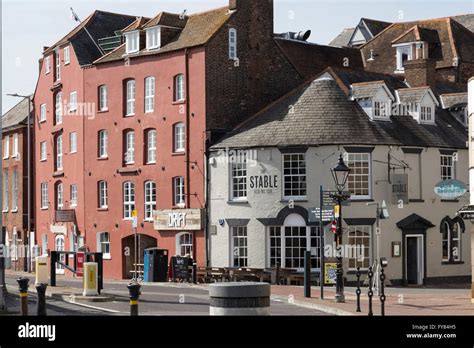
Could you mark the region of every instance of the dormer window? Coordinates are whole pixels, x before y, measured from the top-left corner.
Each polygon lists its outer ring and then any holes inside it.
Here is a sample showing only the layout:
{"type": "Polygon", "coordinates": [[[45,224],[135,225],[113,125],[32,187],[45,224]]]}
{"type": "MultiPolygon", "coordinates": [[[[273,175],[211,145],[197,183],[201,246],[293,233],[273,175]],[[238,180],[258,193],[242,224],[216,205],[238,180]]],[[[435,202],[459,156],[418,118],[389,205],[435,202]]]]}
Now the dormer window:
{"type": "Polygon", "coordinates": [[[126,44],[126,52],[127,54],[136,53],[139,51],[139,31],[134,31],[125,34],[126,44]]]}
{"type": "Polygon", "coordinates": [[[389,104],[388,102],[380,101],[374,101],[374,112],[373,114],[374,118],[388,118],[389,116],[389,104]]]}
{"type": "Polygon", "coordinates": [[[146,30],[146,40],[147,50],[156,49],[160,48],[161,46],[161,28],[162,27],[158,26],[146,30]]]}
{"type": "Polygon", "coordinates": [[[397,71],[402,72],[404,71],[404,65],[407,60],[412,60],[413,54],[411,45],[404,45],[402,46],[398,46],[397,49],[396,60],[397,58],[397,71]]]}
{"type": "Polygon", "coordinates": [[[432,123],[433,123],[434,116],[433,113],[433,108],[430,106],[421,106],[420,119],[421,122],[432,123]]]}

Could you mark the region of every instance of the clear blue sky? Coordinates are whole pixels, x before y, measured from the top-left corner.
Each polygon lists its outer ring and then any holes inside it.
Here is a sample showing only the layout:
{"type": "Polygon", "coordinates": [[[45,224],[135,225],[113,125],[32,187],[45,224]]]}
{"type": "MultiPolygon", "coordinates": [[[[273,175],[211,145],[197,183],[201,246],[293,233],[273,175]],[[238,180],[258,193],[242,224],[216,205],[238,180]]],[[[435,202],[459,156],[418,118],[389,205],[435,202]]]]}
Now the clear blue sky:
{"type": "MultiPolygon", "coordinates": [[[[71,19],[69,7],[72,7],[82,20],[96,9],[128,14],[152,17],[161,11],[180,12],[185,8],[190,13],[227,5],[227,0],[75,0],[2,0],[2,114],[11,108],[16,102],[13,98],[4,96],[8,93],[28,94],[34,92],[38,71],[38,59],[40,58],[43,46],[51,45],[75,27],[76,23],[71,19]]],[[[355,26],[361,17],[365,17],[387,21],[407,21],[419,19],[434,18],[474,12],[474,0],[275,0],[275,32],[297,31],[311,29],[313,33],[309,41],[326,44],[344,28],[355,26]]]]}

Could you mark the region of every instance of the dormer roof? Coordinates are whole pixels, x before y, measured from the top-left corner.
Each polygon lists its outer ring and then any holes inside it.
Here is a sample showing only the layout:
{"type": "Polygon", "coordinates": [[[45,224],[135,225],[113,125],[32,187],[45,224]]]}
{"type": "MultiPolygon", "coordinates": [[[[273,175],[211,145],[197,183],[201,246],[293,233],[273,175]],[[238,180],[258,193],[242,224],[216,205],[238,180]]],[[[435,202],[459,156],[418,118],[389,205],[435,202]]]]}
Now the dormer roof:
{"type": "Polygon", "coordinates": [[[122,30],[122,33],[125,33],[143,29],[144,26],[150,19],[146,17],[138,17],[135,21],[128,26],[126,27],[122,30]]]}
{"type": "Polygon", "coordinates": [[[468,94],[466,93],[452,93],[450,94],[446,94],[440,95],[441,105],[443,109],[449,109],[455,107],[466,106],[468,102],[468,94]]]}
{"type": "Polygon", "coordinates": [[[430,87],[425,86],[425,87],[408,88],[397,90],[398,97],[399,103],[420,103],[427,94],[428,94],[436,105],[439,106],[438,100],[437,100],[430,87]]]}
{"type": "Polygon", "coordinates": [[[430,29],[421,27],[419,25],[415,25],[403,33],[391,42],[394,45],[415,42],[424,42],[440,44],[440,40],[438,32],[435,30],[430,29]]]}
{"type": "Polygon", "coordinates": [[[352,87],[352,99],[360,99],[371,98],[375,97],[380,89],[384,89],[387,94],[393,102],[395,98],[386,85],[384,81],[368,81],[370,82],[365,82],[353,83],[351,87],[352,87]]]}
{"type": "Polygon", "coordinates": [[[189,17],[187,16],[182,16],[178,14],[171,13],[165,12],[160,12],[159,14],[147,22],[142,28],[145,29],[157,26],[162,26],[182,29],[184,28],[189,17]]]}

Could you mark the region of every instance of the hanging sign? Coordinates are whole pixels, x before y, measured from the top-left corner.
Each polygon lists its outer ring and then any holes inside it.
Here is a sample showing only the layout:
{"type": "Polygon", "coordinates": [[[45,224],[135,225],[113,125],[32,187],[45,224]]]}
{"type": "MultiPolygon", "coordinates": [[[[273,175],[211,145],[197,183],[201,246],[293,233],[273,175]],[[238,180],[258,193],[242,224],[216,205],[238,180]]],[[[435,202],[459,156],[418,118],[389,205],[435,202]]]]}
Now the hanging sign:
{"type": "Polygon", "coordinates": [[[442,199],[450,200],[456,199],[464,195],[467,191],[467,187],[464,183],[460,181],[455,179],[450,179],[452,180],[447,180],[439,182],[434,188],[434,192],[442,199]]]}

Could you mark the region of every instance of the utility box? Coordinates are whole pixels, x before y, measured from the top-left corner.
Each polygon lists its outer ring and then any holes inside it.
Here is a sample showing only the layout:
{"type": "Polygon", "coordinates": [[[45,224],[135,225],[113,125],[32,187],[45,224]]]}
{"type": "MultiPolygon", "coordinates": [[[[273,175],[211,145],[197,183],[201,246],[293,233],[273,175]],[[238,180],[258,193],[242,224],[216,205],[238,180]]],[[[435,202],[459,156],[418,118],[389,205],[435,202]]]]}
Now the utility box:
{"type": "Polygon", "coordinates": [[[95,262],[88,262],[84,264],[83,289],[83,296],[99,296],[98,289],[98,264],[95,262]]]}
{"type": "Polygon", "coordinates": [[[48,265],[48,257],[46,256],[37,256],[36,259],[36,270],[35,275],[36,273],[36,279],[35,284],[39,284],[43,283],[44,284],[48,284],[48,270],[49,272],[48,265]]]}
{"type": "Polygon", "coordinates": [[[168,273],[168,250],[161,249],[155,248],[151,248],[144,251],[144,282],[166,282],[168,273]]]}

